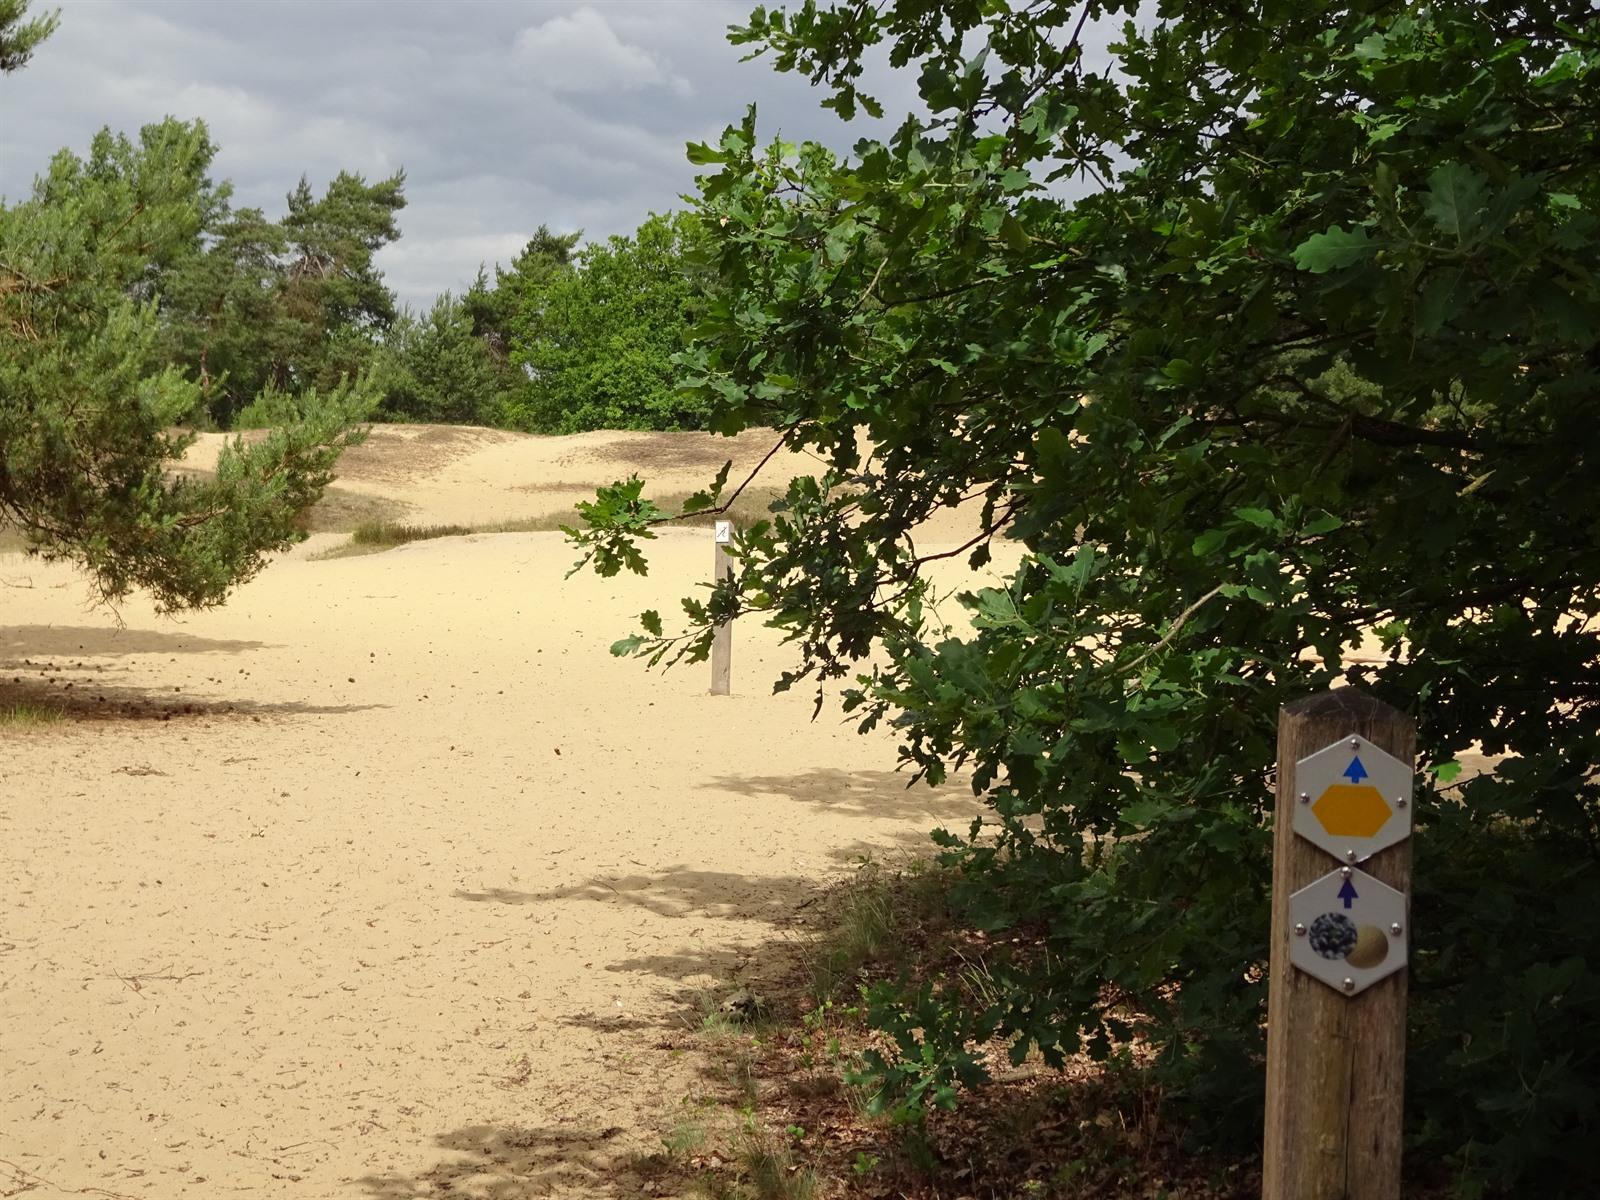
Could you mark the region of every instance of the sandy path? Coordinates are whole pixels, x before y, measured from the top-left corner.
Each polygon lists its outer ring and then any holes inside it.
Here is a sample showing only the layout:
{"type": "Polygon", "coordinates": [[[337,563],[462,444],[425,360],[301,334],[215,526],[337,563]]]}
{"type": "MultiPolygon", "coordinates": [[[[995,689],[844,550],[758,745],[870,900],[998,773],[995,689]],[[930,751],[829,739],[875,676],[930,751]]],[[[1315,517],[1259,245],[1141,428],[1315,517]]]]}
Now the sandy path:
{"type": "Polygon", "coordinates": [[[918,845],[934,820],[964,821],[973,802],[959,793],[903,792],[887,739],[862,738],[831,720],[808,724],[808,698],[765,694],[781,657],[770,634],[739,630],[734,697],[707,697],[703,667],[652,676],[605,653],[639,608],[667,603],[708,568],[704,530],[669,534],[656,546],[649,580],[560,579],[573,555],[556,534],[437,540],[362,559],[278,562],[223,609],[170,623],[130,605],[125,628],[81,606],[82,589],[65,570],[0,558],[0,668],[12,696],[27,688],[154,716],[73,722],[0,741],[0,1160],[0,1188],[98,1188],[128,1196],[412,1197],[636,1194],[627,1158],[652,1150],[697,1082],[696,1063],[658,1046],[693,1015],[696,991],[725,987],[806,893],[863,852],[918,845]]]}

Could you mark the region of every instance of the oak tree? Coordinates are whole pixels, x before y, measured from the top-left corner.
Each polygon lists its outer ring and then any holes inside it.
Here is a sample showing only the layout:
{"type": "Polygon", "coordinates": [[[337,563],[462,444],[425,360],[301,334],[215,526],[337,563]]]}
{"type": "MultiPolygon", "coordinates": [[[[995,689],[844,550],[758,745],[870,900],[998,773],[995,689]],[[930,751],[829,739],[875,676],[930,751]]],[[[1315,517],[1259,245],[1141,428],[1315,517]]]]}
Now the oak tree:
{"type": "MultiPolygon", "coordinates": [[[[1422,767],[1408,1094],[1415,1159],[1452,1160],[1466,1189],[1576,1190],[1600,1107],[1600,925],[1600,471],[1595,428],[1600,349],[1600,18],[1589,3],[1330,2],[874,0],[756,11],[733,39],[813,82],[840,115],[881,112],[866,65],[878,53],[916,75],[925,112],[841,155],[821,145],[761,144],[754,115],[698,147],[703,234],[716,243],[719,294],[680,368],[722,432],[769,424],[828,463],[739,541],[737,579],[685,604],[681,631],[652,612],[619,652],[703,657],[716,621],[750,611],[784,632],[796,656],[779,685],[839,680],[864,726],[892,721],[912,771],[933,780],[964,767],[986,809],[981,823],[938,833],[968,919],[984,930],[1035,930],[1047,952],[1007,968],[978,1000],[952,989],[872,989],[867,1006],[894,1046],[871,1062],[879,1105],[913,1116],[984,1075],[975,1046],[1001,1037],[1015,1055],[1123,1057],[1132,1037],[1202,1128],[1252,1141],[1259,1129],[1274,722],[1284,700],[1354,681],[1420,718],[1422,767]],[[967,620],[943,626],[929,602],[928,569],[946,556],[1005,571],[962,592],[967,620]],[[969,538],[952,547],[922,534],[930,515],[960,504],[976,511],[969,538]]],[[[632,540],[664,517],[632,481],[602,491],[578,540],[602,572],[643,565],[632,540]]],[[[690,507],[722,507],[729,488],[715,486],[690,507]]]]}

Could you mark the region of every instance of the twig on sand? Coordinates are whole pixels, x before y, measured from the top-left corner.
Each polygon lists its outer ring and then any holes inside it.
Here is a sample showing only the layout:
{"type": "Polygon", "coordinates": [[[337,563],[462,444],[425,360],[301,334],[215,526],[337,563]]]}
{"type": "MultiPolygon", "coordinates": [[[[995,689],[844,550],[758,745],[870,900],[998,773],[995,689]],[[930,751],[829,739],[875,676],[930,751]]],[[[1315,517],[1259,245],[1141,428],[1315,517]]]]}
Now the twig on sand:
{"type": "Polygon", "coordinates": [[[141,993],[145,981],[164,981],[181,982],[189,978],[207,974],[202,971],[192,971],[180,974],[172,973],[170,964],[159,972],[136,973],[127,975],[114,971],[111,976],[118,979],[136,993],[141,993]]]}
{"type": "Polygon", "coordinates": [[[326,1139],[312,1139],[273,1148],[275,1153],[282,1153],[306,1147],[319,1146],[326,1146],[337,1150],[337,1144],[326,1139]]]}
{"type": "Polygon", "coordinates": [[[36,1190],[42,1186],[63,1194],[90,1195],[105,1197],[115,1200],[138,1200],[134,1196],[97,1187],[65,1188],[42,1176],[8,1160],[0,1159],[0,1166],[11,1172],[14,1177],[8,1181],[0,1180],[5,1189],[0,1191],[0,1197],[14,1197],[28,1191],[36,1190]]]}

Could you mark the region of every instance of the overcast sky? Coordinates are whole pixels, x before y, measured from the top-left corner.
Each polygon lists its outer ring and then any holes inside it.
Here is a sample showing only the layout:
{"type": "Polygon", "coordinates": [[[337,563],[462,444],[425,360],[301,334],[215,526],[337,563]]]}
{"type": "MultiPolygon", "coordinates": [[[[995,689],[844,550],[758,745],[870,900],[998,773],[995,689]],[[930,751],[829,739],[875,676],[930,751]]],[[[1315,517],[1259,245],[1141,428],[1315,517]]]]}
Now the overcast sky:
{"type": "MultiPolygon", "coordinates": [[[[437,292],[469,283],[479,263],[508,262],[540,223],[597,237],[633,230],[647,213],[675,207],[695,175],[683,156],[686,141],[713,139],[753,101],[759,105],[762,135],[820,139],[843,150],[871,129],[860,118],[847,127],[818,105],[823,97],[796,76],[779,76],[762,60],[743,62],[724,34],[753,4],[738,0],[56,0],[39,0],[33,11],[60,7],[62,25],[21,72],[0,79],[0,197],[19,199],[59,147],[82,151],[101,125],[128,132],[168,115],[205,118],[221,151],[213,173],[236,184],[236,202],[282,215],[284,195],[304,173],[318,192],[341,167],[376,179],[404,167],[408,205],[401,215],[402,240],[383,252],[380,263],[402,302],[425,308],[437,292]]],[[[915,104],[912,81],[879,76],[890,126],[915,104]]]]}

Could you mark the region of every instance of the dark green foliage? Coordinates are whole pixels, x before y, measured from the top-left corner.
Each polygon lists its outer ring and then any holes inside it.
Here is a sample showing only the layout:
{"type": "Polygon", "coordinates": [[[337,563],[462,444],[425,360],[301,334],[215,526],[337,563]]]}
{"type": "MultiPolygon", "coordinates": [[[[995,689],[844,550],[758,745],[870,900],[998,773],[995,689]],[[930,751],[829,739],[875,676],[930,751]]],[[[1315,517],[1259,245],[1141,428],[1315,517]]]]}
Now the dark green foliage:
{"type": "Polygon", "coordinates": [[[542,280],[529,278],[521,291],[511,356],[529,375],[516,419],[525,428],[545,432],[569,433],[593,429],[694,429],[703,427],[708,407],[703,399],[679,392],[673,357],[707,305],[709,277],[697,254],[705,240],[695,215],[651,216],[632,237],[616,236],[578,251],[573,269],[550,271],[542,280]]]}
{"type": "Polygon", "coordinates": [[[271,369],[274,362],[287,362],[297,340],[294,329],[280,319],[276,282],[286,243],[281,228],[257,209],[242,209],[213,222],[206,231],[209,245],[196,244],[178,267],[159,280],[166,313],[159,352],[163,361],[184,363],[198,380],[202,398],[197,419],[233,426],[241,407],[270,382],[284,374],[271,369]]]}
{"type": "Polygon", "coordinates": [[[460,298],[445,294],[423,318],[403,313],[384,332],[376,360],[379,419],[482,424],[561,434],[593,429],[690,429],[704,426],[705,402],[679,391],[673,358],[706,304],[709,274],[696,255],[703,245],[694,216],[649,218],[634,235],[576,249],[580,233],[555,234],[542,225],[507,270],[496,267],[492,284],[484,269],[460,298]]]}
{"type": "Polygon", "coordinates": [[[511,360],[517,315],[529,298],[541,294],[554,278],[572,272],[572,252],[580,234],[555,235],[542,225],[507,270],[496,267],[493,284],[481,266],[474,282],[459,299],[445,293],[424,318],[404,312],[386,332],[376,362],[376,384],[381,398],[376,415],[381,419],[432,422],[454,422],[509,427],[524,424],[529,381],[524,369],[511,360]]]}
{"type": "Polygon", "coordinates": [[[19,69],[28,62],[35,48],[54,31],[59,21],[59,11],[25,20],[31,0],[0,0],[0,73],[8,73],[19,69]]]}
{"type": "MultiPolygon", "coordinates": [[[[758,150],[753,117],[690,156],[703,165],[703,228],[716,240],[720,290],[685,365],[720,430],[772,424],[831,464],[822,479],[796,481],[770,522],[745,532],[736,584],[691,604],[685,641],[645,637],[620,644],[641,654],[703,653],[714,621],[739,606],[761,610],[792,639],[801,661],[779,684],[847,678],[875,645],[890,662],[847,694],[865,726],[892,719],[911,767],[935,780],[962,765],[989,809],[983,825],[939,836],[966,879],[957,899],[980,927],[1043,929],[1049,953],[982,1007],[932,993],[871,1003],[901,1052],[881,1065],[886,1102],[913,1113],[973,1074],[966,1046],[999,1035],[1021,1054],[1111,1056],[1135,1032],[1198,1129],[1248,1145],[1259,1137],[1273,728],[1282,701],[1352,681],[1419,716],[1422,760],[1408,1093],[1413,1162],[1453,1161],[1463,1189],[1579,1194],[1600,1115],[1600,818],[1600,463],[1594,423],[1600,360],[1600,18],[1589,5],[1271,3],[1247,6],[1168,0],[1113,45],[1119,73],[1089,71],[1077,49],[1082,23],[1132,15],[1132,4],[890,2],[756,14],[737,37],[827,87],[841,113],[874,104],[856,91],[862,54],[878,44],[918,73],[930,117],[841,159],[819,146],[758,150]],[[926,515],[979,496],[983,529],[959,552],[978,567],[1002,537],[1023,553],[1007,582],[963,597],[975,629],[957,637],[925,618],[926,515]],[[1447,788],[1457,757],[1477,749],[1502,761],[1447,788]],[[1048,185],[1069,176],[1094,186],[1076,202],[1048,185]],[[1370,664],[1354,657],[1364,637],[1382,648],[1370,664]]],[[[605,570],[632,564],[630,534],[652,520],[646,500],[617,488],[591,509],[587,548],[605,570]]]]}
{"type": "Polygon", "coordinates": [[[537,300],[553,280],[572,272],[575,252],[581,233],[555,234],[542,224],[506,270],[496,266],[494,284],[490,286],[481,267],[478,278],[463,298],[463,302],[472,318],[474,333],[489,340],[498,360],[509,360],[512,339],[521,309],[537,300]]]}
{"type": "Polygon", "coordinates": [[[385,327],[395,316],[394,298],[371,261],[374,253],[400,236],[395,217],[404,206],[404,171],[369,186],[361,176],[341,171],[318,200],[304,177],[287,198],[287,212],[282,223],[290,254],[284,286],[286,308],[309,323],[361,329],[385,327]]]}
{"type": "MultiPolygon", "coordinates": [[[[230,210],[223,190],[186,254],[158,267],[152,286],[160,294],[165,336],[161,354],[200,379],[205,416],[229,428],[244,405],[267,386],[295,396],[309,389],[329,389],[368,371],[379,338],[397,316],[393,298],[372,260],[377,250],[400,236],[395,217],[404,204],[402,172],[371,185],[358,176],[342,171],[318,199],[304,178],[287,197],[287,213],[281,221],[269,221],[259,209],[230,210]]],[[[170,119],[158,129],[189,127],[170,119]]]]}
{"type": "Polygon", "coordinates": [[[252,446],[234,445],[222,453],[213,478],[171,477],[166,467],[191,440],[173,427],[197,408],[200,388],[162,360],[153,283],[191,248],[209,216],[226,196],[204,179],[213,152],[202,126],[170,122],[146,128],[137,146],[103,131],[85,162],[63,151],[28,201],[0,210],[0,521],[22,531],[35,553],[79,562],[92,576],[102,600],[117,601],[135,587],[150,590],[160,610],[219,604],[231,587],[260,569],[268,554],[300,540],[299,517],[319,496],[366,400],[346,386],[323,396],[309,389],[288,403],[286,423],[252,446]]]}
{"type": "Polygon", "coordinates": [[[199,401],[191,418],[230,428],[245,406],[266,388],[295,398],[313,390],[328,391],[367,372],[379,336],[396,317],[393,298],[371,260],[376,250],[398,237],[395,215],[404,204],[401,174],[370,185],[357,176],[342,172],[317,199],[304,179],[288,197],[288,214],[272,222],[258,208],[232,209],[230,184],[213,182],[208,173],[217,151],[204,122],[169,119],[142,128],[137,142],[104,128],[83,160],[64,150],[38,184],[37,202],[50,208],[71,202],[97,206],[89,218],[103,226],[122,219],[154,189],[162,190],[167,214],[161,225],[148,224],[143,261],[125,282],[130,296],[158,303],[161,330],[148,349],[150,369],[172,364],[199,383],[199,401]]]}
{"type": "Polygon", "coordinates": [[[444,293],[425,316],[419,319],[409,312],[402,313],[386,333],[373,382],[381,397],[376,415],[382,419],[497,426],[506,424],[506,407],[515,384],[508,363],[496,359],[493,340],[475,333],[473,319],[465,301],[444,293]]]}

